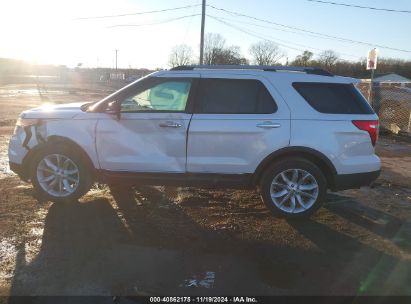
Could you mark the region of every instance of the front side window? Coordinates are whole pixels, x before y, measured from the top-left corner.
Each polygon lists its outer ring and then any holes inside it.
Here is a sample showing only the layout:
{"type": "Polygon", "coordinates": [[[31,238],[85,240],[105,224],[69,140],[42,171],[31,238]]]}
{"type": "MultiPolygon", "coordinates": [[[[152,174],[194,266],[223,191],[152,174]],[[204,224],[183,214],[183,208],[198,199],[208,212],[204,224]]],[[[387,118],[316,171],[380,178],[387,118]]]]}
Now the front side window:
{"type": "Polygon", "coordinates": [[[197,99],[195,113],[223,114],[270,114],[277,111],[277,105],[264,85],[259,80],[245,79],[228,79],[211,78],[207,79],[201,79],[200,88],[197,99]]]}
{"type": "Polygon", "coordinates": [[[155,83],[148,88],[146,88],[139,92],[131,95],[124,99],[121,104],[121,112],[131,112],[154,111],[159,111],[180,112],[185,111],[186,106],[191,86],[191,80],[171,80],[165,81],[159,80],[160,83],[155,83]]]}

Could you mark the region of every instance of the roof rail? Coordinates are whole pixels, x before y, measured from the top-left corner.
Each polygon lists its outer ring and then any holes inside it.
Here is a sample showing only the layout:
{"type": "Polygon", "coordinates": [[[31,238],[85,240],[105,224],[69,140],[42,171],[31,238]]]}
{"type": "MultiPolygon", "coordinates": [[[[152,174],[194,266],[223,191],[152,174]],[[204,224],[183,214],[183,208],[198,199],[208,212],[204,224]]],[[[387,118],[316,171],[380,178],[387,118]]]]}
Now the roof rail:
{"type": "Polygon", "coordinates": [[[196,70],[201,69],[234,70],[258,70],[275,72],[278,71],[303,72],[308,74],[312,74],[326,76],[335,76],[327,71],[320,68],[310,67],[288,66],[273,66],[251,65],[188,65],[186,66],[179,66],[169,69],[173,71],[196,70]]]}

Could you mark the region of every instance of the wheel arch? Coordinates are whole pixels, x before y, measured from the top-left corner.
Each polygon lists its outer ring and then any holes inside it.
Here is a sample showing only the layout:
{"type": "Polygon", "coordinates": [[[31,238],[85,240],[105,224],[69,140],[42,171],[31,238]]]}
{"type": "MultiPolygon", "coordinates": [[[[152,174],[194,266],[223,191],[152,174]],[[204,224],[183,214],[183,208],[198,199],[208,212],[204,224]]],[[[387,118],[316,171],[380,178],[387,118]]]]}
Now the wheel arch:
{"type": "Polygon", "coordinates": [[[30,165],[34,157],[37,153],[45,148],[49,145],[54,144],[61,144],[69,147],[79,153],[81,157],[85,162],[88,168],[90,173],[94,176],[96,169],[90,157],[84,149],[77,143],[71,139],[61,136],[53,135],[48,137],[47,137],[46,141],[42,142],[31,149],[29,151],[23,160],[24,174],[25,179],[28,179],[30,175],[30,165]]]}
{"type": "Polygon", "coordinates": [[[283,148],[272,153],[265,158],[258,166],[254,173],[253,180],[254,185],[258,185],[264,171],[272,164],[281,160],[285,158],[294,157],[298,157],[306,159],[312,162],[319,167],[325,176],[328,184],[329,189],[334,187],[335,176],[337,175],[337,171],[331,161],[322,153],[318,151],[311,148],[305,147],[295,146],[293,147],[289,147],[283,148]]]}

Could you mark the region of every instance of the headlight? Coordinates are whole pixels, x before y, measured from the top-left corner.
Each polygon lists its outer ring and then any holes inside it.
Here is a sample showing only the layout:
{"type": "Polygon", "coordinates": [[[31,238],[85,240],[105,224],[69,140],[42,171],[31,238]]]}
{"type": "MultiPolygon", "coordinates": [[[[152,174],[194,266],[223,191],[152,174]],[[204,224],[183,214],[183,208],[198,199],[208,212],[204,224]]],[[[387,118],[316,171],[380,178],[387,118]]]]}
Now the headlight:
{"type": "Polygon", "coordinates": [[[20,116],[17,120],[13,133],[13,135],[16,135],[19,128],[23,128],[23,129],[34,125],[38,125],[40,122],[40,120],[38,119],[32,119],[21,117],[20,116]]]}
{"type": "Polygon", "coordinates": [[[17,120],[16,125],[17,126],[24,127],[22,128],[27,127],[39,124],[40,120],[39,119],[35,119],[19,117],[17,120]]]}

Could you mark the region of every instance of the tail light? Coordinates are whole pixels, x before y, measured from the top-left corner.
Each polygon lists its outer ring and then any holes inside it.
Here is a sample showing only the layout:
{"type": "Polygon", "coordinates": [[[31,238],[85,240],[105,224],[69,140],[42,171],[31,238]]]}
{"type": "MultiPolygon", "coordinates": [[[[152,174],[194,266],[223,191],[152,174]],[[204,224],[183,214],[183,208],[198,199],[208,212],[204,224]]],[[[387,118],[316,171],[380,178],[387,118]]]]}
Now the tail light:
{"type": "Polygon", "coordinates": [[[378,120],[355,120],[351,122],[360,130],[366,131],[369,133],[371,140],[373,146],[375,146],[376,142],[378,138],[379,128],[379,124],[378,120]]]}

